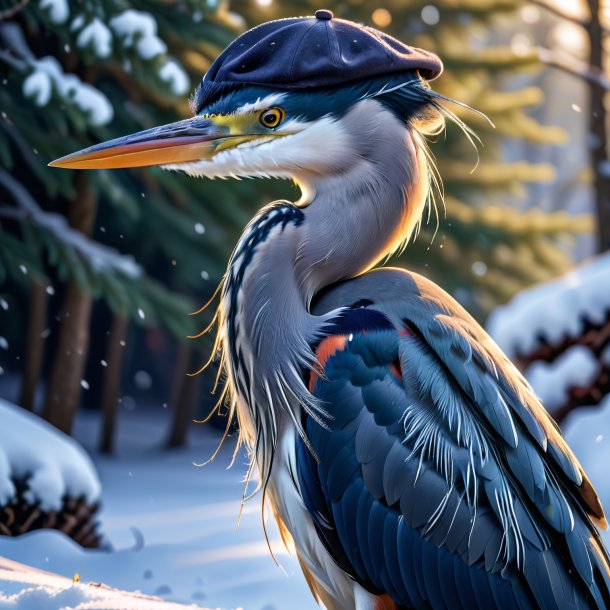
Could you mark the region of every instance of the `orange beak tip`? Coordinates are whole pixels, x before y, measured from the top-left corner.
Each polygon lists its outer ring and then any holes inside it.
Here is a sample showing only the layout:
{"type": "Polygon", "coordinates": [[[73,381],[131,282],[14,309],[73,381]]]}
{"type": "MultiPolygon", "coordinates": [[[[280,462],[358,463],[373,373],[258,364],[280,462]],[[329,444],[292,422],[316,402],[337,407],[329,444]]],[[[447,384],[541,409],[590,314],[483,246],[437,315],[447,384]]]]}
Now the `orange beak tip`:
{"type": "Polygon", "coordinates": [[[197,116],[191,118],[104,142],[67,155],[50,162],[47,166],[71,169],[114,169],[140,167],[174,165],[198,160],[209,156],[214,150],[214,141],[229,135],[227,128],[218,126],[206,119],[197,116]]]}

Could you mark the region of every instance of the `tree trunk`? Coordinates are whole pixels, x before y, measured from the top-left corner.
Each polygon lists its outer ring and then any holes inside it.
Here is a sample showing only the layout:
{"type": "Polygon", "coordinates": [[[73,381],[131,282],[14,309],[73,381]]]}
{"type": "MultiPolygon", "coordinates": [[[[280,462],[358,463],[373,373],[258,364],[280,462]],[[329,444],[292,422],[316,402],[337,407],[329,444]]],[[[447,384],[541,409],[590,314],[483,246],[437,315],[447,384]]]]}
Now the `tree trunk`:
{"type": "MultiPolygon", "coordinates": [[[[67,433],[71,432],[74,417],[80,401],[81,393],[81,382],[87,358],[89,341],[89,326],[92,303],[91,296],[80,289],[73,279],[67,282],[62,311],[57,350],[54,357],[46,398],[44,417],[61,430],[67,433]]],[[[75,197],[70,206],[68,219],[72,227],[86,235],[91,235],[96,209],[96,200],[87,183],[85,172],[75,172],[75,197]]]]}
{"type": "Polygon", "coordinates": [[[185,444],[190,426],[192,424],[199,394],[201,379],[201,375],[191,377],[186,374],[190,371],[188,367],[192,365],[192,351],[188,346],[181,344],[179,348],[174,383],[174,390],[172,394],[172,405],[175,411],[172,429],[167,444],[169,448],[181,447],[185,444]]]}
{"type": "MultiPolygon", "coordinates": [[[[603,252],[610,249],[610,163],[608,159],[608,141],[606,127],[607,121],[604,103],[605,92],[600,83],[589,81],[590,107],[589,132],[589,151],[593,176],[594,195],[598,220],[597,225],[598,251],[603,252]]],[[[595,72],[604,73],[603,27],[600,21],[601,15],[601,9],[599,0],[587,0],[591,15],[590,20],[586,27],[590,46],[590,65],[595,72]]]]}
{"type": "Polygon", "coordinates": [[[30,303],[26,344],[25,363],[20,402],[22,407],[31,411],[35,406],[36,389],[38,384],[43,361],[45,341],[43,334],[47,321],[47,312],[48,300],[47,287],[44,283],[34,282],[31,287],[30,303]]]}
{"type": "Polygon", "coordinates": [[[106,351],[106,372],[104,378],[103,401],[102,400],[103,423],[100,450],[104,453],[112,453],[113,451],[117,412],[121,389],[121,376],[125,342],[128,325],[128,317],[115,315],[113,321],[106,351]]]}

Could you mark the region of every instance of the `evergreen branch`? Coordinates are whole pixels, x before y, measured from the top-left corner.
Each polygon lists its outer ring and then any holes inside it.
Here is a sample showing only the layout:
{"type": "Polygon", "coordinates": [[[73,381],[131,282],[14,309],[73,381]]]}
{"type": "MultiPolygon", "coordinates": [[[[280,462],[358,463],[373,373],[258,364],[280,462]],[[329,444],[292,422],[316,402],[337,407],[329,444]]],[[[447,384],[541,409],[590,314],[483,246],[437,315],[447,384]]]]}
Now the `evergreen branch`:
{"type": "Polygon", "coordinates": [[[599,87],[605,91],[610,91],[610,80],[604,72],[579,59],[567,54],[545,48],[541,48],[537,51],[541,62],[550,67],[556,68],[599,87]]]}
{"type": "Polygon", "coordinates": [[[35,225],[53,235],[57,240],[73,249],[82,258],[87,261],[92,269],[100,271],[116,271],[131,279],[136,279],[142,275],[142,268],[129,256],[122,255],[114,249],[90,240],[84,235],[69,226],[65,217],[57,213],[47,212],[41,209],[22,184],[18,182],[4,170],[0,169],[0,182],[13,196],[20,209],[1,207],[0,212],[1,216],[22,220],[29,220],[35,225]]]}
{"type": "Polygon", "coordinates": [[[30,0],[20,0],[15,6],[11,7],[0,12],[0,21],[4,21],[9,19],[13,17],[18,13],[24,8],[26,7],[30,0]]]}

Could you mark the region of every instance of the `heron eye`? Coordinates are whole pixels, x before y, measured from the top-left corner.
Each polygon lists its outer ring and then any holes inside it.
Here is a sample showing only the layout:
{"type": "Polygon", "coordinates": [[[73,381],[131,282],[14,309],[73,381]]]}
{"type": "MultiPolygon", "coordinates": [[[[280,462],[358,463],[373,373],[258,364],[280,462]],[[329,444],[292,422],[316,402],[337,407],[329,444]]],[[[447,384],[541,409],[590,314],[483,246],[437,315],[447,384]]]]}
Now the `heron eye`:
{"type": "Polygon", "coordinates": [[[271,107],[263,112],[260,117],[260,121],[262,125],[268,128],[274,128],[278,126],[283,120],[285,116],[285,113],[283,109],[279,107],[271,107]]]}

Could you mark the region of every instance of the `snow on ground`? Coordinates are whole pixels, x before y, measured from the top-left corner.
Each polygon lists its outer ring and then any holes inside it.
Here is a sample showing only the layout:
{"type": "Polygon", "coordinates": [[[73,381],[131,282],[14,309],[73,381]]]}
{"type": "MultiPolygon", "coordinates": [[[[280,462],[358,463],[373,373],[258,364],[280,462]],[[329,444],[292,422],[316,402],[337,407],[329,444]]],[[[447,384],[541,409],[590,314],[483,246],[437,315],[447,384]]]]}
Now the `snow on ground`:
{"type": "Polygon", "coordinates": [[[550,363],[543,361],[536,361],[527,368],[526,375],[533,388],[547,410],[552,413],[557,409],[566,404],[569,398],[569,388],[578,386],[585,387],[591,384],[599,373],[600,367],[592,351],[583,345],[574,345],[567,350],[554,361],[550,363]]]}
{"type": "Polygon", "coordinates": [[[610,309],[610,252],[595,258],[559,279],[522,291],[507,305],[496,309],[489,318],[487,328],[492,336],[509,357],[530,354],[539,344],[539,336],[543,337],[550,343],[556,343],[568,336],[578,336],[582,329],[582,319],[587,319],[594,323],[602,323],[610,309]]]}
{"type": "Polygon", "coordinates": [[[91,610],[95,609],[100,610],[197,610],[198,606],[191,605],[187,606],[166,602],[159,598],[121,591],[107,587],[99,583],[80,583],[64,577],[30,568],[22,564],[4,559],[0,557],[0,610],[91,610]]]}
{"type": "Polygon", "coordinates": [[[0,398],[0,482],[0,505],[6,505],[16,493],[13,480],[28,477],[28,485],[27,500],[33,503],[39,502],[43,511],[59,510],[62,506],[64,496],[75,498],[85,497],[91,505],[100,498],[101,486],[95,470],[90,458],[78,443],[37,416],[18,407],[0,398]]]}
{"type": "MultiPolygon", "coordinates": [[[[247,502],[239,528],[237,524],[246,468],[244,456],[240,456],[232,469],[228,470],[233,447],[230,440],[213,463],[199,469],[192,463],[205,461],[213,452],[221,435],[209,426],[194,426],[190,448],[161,452],[169,421],[167,411],[159,409],[160,413],[136,410],[122,413],[119,424],[118,453],[116,457],[93,456],[103,487],[101,521],[101,530],[115,550],[84,550],[58,531],[38,531],[13,539],[0,537],[0,556],[71,578],[78,571],[83,582],[93,581],[127,590],[138,590],[145,594],[160,596],[167,600],[227,609],[240,607],[246,610],[280,610],[296,607],[300,610],[315,610],[316,606],[295,559],[288,555],[270,518],[268,530],[274,554],[283,569],[277,567],[269,552],[262,527],[259,495],[247,502]]],[[[77,422],[75,435],[89,449],[96,447],[99,422],[97,414],[83,412],[77,422]]]]}

